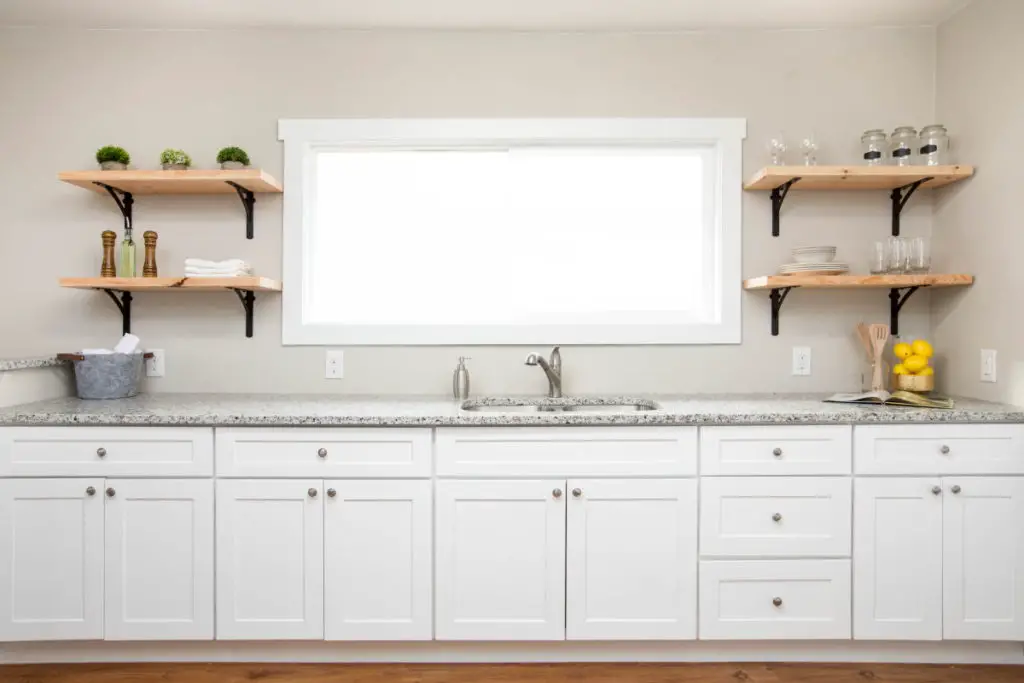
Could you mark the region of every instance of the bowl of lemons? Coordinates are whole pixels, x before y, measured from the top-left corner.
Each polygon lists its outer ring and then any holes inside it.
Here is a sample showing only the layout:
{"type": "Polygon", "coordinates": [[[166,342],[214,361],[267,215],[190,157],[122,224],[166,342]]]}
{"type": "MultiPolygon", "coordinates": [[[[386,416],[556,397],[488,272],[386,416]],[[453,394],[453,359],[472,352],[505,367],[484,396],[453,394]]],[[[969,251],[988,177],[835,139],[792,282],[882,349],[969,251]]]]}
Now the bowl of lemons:
{"type": "Polygon", "coordinates": [[[917,339],[910,343],[904,342],[896,343],[893,348],[893,352],[899,362],[893,368],[893,375],[895,387],[900,390],[926,393],[934,390],[934,369],[931,365],[931,360],[934,354],[933,347],[927,340],[917,339]]]}

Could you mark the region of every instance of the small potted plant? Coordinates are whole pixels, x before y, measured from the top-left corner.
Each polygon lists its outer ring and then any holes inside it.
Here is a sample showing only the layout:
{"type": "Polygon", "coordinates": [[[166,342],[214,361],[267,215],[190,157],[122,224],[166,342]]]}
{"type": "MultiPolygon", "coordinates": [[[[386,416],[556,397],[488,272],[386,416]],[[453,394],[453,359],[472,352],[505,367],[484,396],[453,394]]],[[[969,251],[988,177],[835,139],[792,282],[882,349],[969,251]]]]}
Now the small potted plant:
{"type": "Polygon", "coordinates": [[[233,146],[222,148],[218,153],[216,159],[223,170],[232,170],[245,168],[249,166],[250,162],[248,154],[242,149],[238,147],[233,146]]]}
{"type": "Polygon", "coordinates": [[[160,160],[163,170],[186,170],[193,164],[190,156],[182,150],[167,148],[160,154],[160,160]]]}
{"type": "Polygon", "coordinates": [[[96,153],[96,159],[103,170],[125,170],[130,161],[130,155],[126,150],[120,147],[108,145],[100,148],[96,153]]]}

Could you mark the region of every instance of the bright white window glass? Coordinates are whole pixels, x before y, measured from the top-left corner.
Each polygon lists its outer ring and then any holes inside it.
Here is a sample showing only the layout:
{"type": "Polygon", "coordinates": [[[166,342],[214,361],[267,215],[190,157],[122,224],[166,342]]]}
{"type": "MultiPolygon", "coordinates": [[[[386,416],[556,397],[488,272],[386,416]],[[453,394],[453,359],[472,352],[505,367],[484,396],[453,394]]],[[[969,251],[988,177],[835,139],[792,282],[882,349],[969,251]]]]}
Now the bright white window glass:
{"type": "Polygon", "coordinates": [[[605,147],[514,147],[510,149],[358,149],[320,150],[315,156],[311,228],[307,245],[306,292],[302,323],[338,325],[583,325],[682,324],[715,321],[713,281],[716,261],[710,148],[605,147]]]}

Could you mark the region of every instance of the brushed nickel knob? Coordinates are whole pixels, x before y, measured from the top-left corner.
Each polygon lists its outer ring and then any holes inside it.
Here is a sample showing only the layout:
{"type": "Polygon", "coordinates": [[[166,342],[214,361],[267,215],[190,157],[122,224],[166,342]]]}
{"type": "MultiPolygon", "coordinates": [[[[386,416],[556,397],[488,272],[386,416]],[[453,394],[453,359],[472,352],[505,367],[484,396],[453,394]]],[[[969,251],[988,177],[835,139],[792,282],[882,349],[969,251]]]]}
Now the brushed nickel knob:
{"type": "Polygon", "coordinates": [[[783,604],[783,600],[779,597],[775,597],[774,599],[773,597],[772,603],[775,607],[779,607],[783,604]]]}
{"type": "Polygon", "coordinates": [[[336,496],[337,492],[334,488],[329,488],[327,491],[327,495],[332,498],[336,496]]]}
{"type": "Polygon", "coordinates": [[[777,447],[773,449],[773,455],[776,457],[781,457],[783,452],[781,448],[777,447]]]}
{"type": "Polygon", "coordinates": [[[575,488],[571,491],[573,496],[578,498],[582,496],[582,490],[579,488],[575,488]]]}
{"type": "Polygon", "coordinates": [[[943,454],[949,454],[950,452],[950,447],[947,445],[942,445],[939,451],[943,454]]]}
{"type": "Polygon", "coordinates": [[[320,448],[317,453],[320,458],[326,458],[328,454],[327,449],[325,448],[320,448]]]}
{"type": "Polygon", "coordinates": [[[776,514],[773,514],[772,518],[774,522],[781,522],[783,516],[779,513],[774,513],[776,514]]]}
{"type": "Polygon", "coordinates": [[[939,486],[936,486],[932,487],[931,492],[935,495],[940,495],[941,491],[941,489],[939,486]]]}
{"type": "Polygon", "coordinates": [[[86,492],[88,496],[94,496],[96,492],[96,490],[93,486],[89,486],[88,488],[87,486],[86,492]]]}
{"type": "Polygon", "coordinates": [[[98,457],[102,458],[106,456],[107,455],[107,451],[105,448],[101,447],[97,449],[96,453],[98,457]]]}
{"type": "Polygon", "coordinates": [[[953,485],[951,488],[951,492],[955,494],[959,494],[960,493],[962,489],[959,485],[953,485]]]}
{"type": "Polygon", "coordinates": [[[113,488],[107,488],[105,492],[108,497],[114,497],[116,492],[113,488]]]}
{"type": "Polygon", "coordinates": [[[308,488],[308,493],[309,497],[314,498],[316,497],[317,493],[317,489],[313,488],[308,488]]]}
{"type": "Polygon", "coordinates": [[[562,489],[558,488],[554,488],[552,492],[553,497],[557,499],[561,497],[563,493],[562,489]]]}

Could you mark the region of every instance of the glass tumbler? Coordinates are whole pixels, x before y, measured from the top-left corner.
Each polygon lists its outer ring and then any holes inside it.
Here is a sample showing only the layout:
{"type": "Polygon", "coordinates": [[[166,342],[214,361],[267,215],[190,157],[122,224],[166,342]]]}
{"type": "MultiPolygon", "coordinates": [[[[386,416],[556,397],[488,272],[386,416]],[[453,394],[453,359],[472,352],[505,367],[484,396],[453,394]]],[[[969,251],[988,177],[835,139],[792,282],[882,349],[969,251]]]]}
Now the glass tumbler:
{"type": "Polygon", "coordinates": [[[869,268],[869,272],[875,275],[887,273],[889,265],[888,260],[888,247],[886,242],[878,241],[873,244],[873,249],[871,253],[871,258],[869,268]]]}
{"type": "Polygon", "coordinates": [[[927,239],[922,237],[917,237],[910,240],[908,244],[907,271],[911,273],[920,274],[925,274],[929,272],[931,266],[929,244],[927,239]]]}
{"type": "Polygon", "coordinates": [[[887,272],[891,274],[903,274],[907,271],[908,259],[908,243],[904,238],[894,236],[889,238],[887,246],[888,258],[888,265],[887,272]]]}

